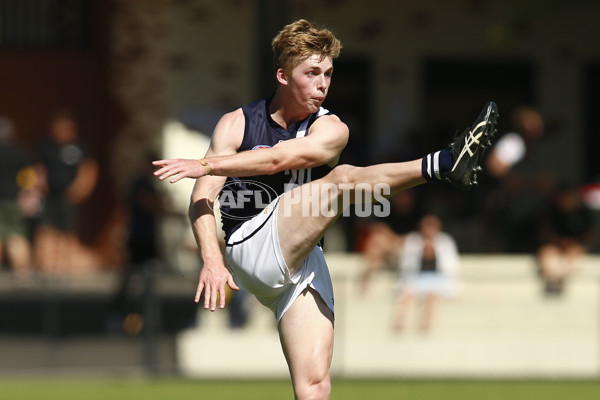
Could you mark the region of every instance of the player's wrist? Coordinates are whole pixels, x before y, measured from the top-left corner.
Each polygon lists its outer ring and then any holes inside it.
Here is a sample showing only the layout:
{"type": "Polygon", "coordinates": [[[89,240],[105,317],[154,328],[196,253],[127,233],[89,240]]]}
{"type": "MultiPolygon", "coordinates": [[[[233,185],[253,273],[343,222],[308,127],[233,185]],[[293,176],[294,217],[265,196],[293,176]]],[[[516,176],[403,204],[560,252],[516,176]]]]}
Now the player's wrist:
{"type": "Polygon", "coordinates": [[[198,160],[198,162],[205,168],[206,174],[207,175],[211,175],[212,169],[212,168],[209,163],[205,158],[203,158],[198,160]]]}

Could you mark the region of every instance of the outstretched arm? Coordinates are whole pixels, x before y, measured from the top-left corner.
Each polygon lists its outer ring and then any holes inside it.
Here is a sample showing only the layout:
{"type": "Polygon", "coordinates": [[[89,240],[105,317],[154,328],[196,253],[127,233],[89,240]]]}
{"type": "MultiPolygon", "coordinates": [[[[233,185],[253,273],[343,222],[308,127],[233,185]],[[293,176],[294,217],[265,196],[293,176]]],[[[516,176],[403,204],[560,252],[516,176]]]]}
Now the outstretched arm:
{"type": "Polygon", "coordinates": [[[230,155],[210,156],[200,160],[180,159],[163,160],[155,161],[154,165],[161,167],[154,174],[162,180],[172,177],[170,182],[174,183],[183,178],[197,178],[208,175],[246,177],[244,176],[268,175],[289,169],[304,169],[326,164],[333,165],[337,163],[340,153],[347,143],[348,137],[348,127],[335,116],[325,116],[318,119],[311,128],[307,136],[284,141],[269,149],[246,151],[230,155]]]}

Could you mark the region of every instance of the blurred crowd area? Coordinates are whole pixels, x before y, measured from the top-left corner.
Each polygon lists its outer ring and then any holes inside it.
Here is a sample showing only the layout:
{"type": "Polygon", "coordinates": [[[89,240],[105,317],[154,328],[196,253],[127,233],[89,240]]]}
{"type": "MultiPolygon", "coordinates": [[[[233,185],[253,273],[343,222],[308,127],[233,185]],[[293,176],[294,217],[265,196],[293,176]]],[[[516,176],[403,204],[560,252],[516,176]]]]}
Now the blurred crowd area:
{"type": "Polygon", "coordinates": [[[77,228],[79,206],[86,202],[95,188],[98,178],[98,165],[81,137],[76,115],[68,110],[59,110],[50,118],[45,136],[32,148],[26,148],[18,140],[18,128],[8,115],[0,117],[0,167],[1,171],[0,216],[0,255],[3,267],[11,269],[19,276],[24,278],[34,272],[52,274],[76,270],[84,257],[81,253],[77,228]]]}
{"type": "MultiPolygon", "coordinates": [[[[552,175],[540,159],[540,145],[545,139],[545,118],[533,107],[525,105],[504,112],[508,129],[497,133],[498,139],[487,153],[478,188],[462,193],[440,183],[428,184],[399,193],[390,200],[390,212],[388,216],[358,218],[354,212],[340,218],[327,236],[325,250],[358,253],[365,257],[365,277],[382,268],[396,268],[405,236],[417,231],[423,216],[432,215],[439,219],[444,231],[452,237],[460,253],[507,253],[536,255],[540,273],[549,281],[562,281],[575,271],[579,259],[587,253],[597,253],[600,249],[597,232],[600,221],[600,182],[563,181],[552,175]]],[[[2,268],[26,279],[30,274],[70,275],[99,269],[97,249],[85,244],[81,234],[86,229],[80,219],[82,208],[96,189],[100,174],[109,175],[110,171],[102,171],[92,149],[86,143],[75,114],[69,110],[58,110],[48,121],[47,131],[34,146],[23,146],[18,139],[18,128],[8,115],[0,118],[0,143],[2,180],[0,220],[1,233],[0,252],[2,268]]],[[[184,216],[191,185],[164,185],[153,177],[152,160],[160,158],[150,151],[142,159],[121,199],[121,265],[111,266],[123,271],[125,285],[139,267],[150,261],[163,263],[165,270],[196,270],[201,266],[189,224],[184,216]]],[[[177,151],[206,148],[209,138],[180,123],[166,125],[164,155],[178,157],[177,151]]],[[[411,160],[427,152],[423,136],[414,135],[405,144],[404,153],[374,158],[370,163],[411,160]]],[[[360,160],[357,143],[351,141],[342,161],[360,160]]],[[[180,156],[194,157],[192,153],[180,156]]]]}
{"type": "MultiPolygon", "coordinates": [[[[349,248],[364,255],[366,278],[374,271],[384,268],[397,269],[403,243],[407,235],[419,230],[419,223],[428,213],[437,216],[443,224],[444,229],[456,242],[460,253],[525,254],[534,256],[540,276],[548,287],[548,291],[560,293],[563,284],[576,270],[584,255],[600,251],[599,233],[600,229],[600,181],[587,182],[562,179],[553,174],[540,158],[546,134],[545,118],[537,109],[529,105],[522,105],[510,110],[505,110],[503,116],[509,122],[505,131],[497,132],[497,140],[486,154],[483,163],[484,171],[479,178],[479,187],[468,192],[458,192],[448,185],[429,184],[402,192],[391,199],[391,212],[389,217],[374,219],[356,219],[351,221],[354,234],[350,237],[349,248]]],[[[408,147],[417,150],[408,160],[426,152],[419,148],[417,142],[408,147]]]]}
{"type": "Polygon", "coordinates": [[[114,239],[120,243],[121,262],[107,267],[103,263],[98,244],[86,240],[86,227],[83,208],[97,190],[99,177],[106,174],[95,157],[93,147],[89,146],[76,113],[69,109],[59,109],[52,114],[40,139],[31,146],[25,146],[19,139],[19,128],[9,116],[0,116],[0,254],[1,270],[10,274],[11,279],[4,279],[3,288],[25,294],[36,293],[42,288],[46,291],[48,282],[59,282],[52,290],[68,289],[68,280],[106,270],[119,273],[119,283],[108,289],[114,294],[107,294],[108,305],[102,309],[106,317],[106,327],[110,329],[112,320],[116,320],[118,332],[122,326],[130,326],[129,331],[137,333],[141,330],[142,294],[150,282],[148,271],[151,263],[161,263],[159,236],[160,215],[164,212],[163,197],[155,186],[152,162],[157,156],[149,154],[141,161],[139,170],[134,173],[129,185],[120,201],[122,232],[114,239]],[[138,284],[132,296],[132,280],[137,276],[143,280],[141,290],[138,284]]]}
{"type": "MultiPolygon", "coordinates": [[[[358,218],[354,212],[340,218],[325,238],[325,251],[360,255],[361,269],[358,286],[361,294],[366,294],[379,273],[394,276],[388,287],[395,292],[393,330],[402,331],[412,303],[423,303],[420,329],[427,333],[433,323],[440,298],[451,297],[460,283],[460,254],[472,253],[505,254],[526,254],[534,257],[536,273],[545,294],[556,297],[562,295],[569,280],[576,273],[585,255],[598,252],[600,184],[562,181],[551,175],[539,159],[539,146],[546,132],[544,117],[534,108],[525,104],[503,115],[510,121],[510,129],[497,133],[498,139],[487,153],[478,188],[467,192],[460,192],[442,183],[428,184],[399,193],[390,200],[390,212],[387,216],[358,218]]],[[[73,110],[58,110],[49,118],[46,131],[33,146],[26,146],[18,140],[18,128],[8,115],[0,117],[0,254],[3,271],[11,274],[16,289],[36,289],[42,277],[67,282],[71,278],[108,270],[117,277],[106,291],[101,307],[100,330],[139,334],[150,317],[148,306],[159,296],[154,288],[156,275],[187,276],[192,284],[202,263],[185,212],[193,181],[175,185],[164,184],[154,177],[152,161],[160,157],[152,152],[145,153],[120,200],[120,263],[106,267],[101,264],[98,249],[84,240],[83,208],[98,188],[99,176],[111,173],[102,169],[73,110]]],[[[195,149],[208,147],[208,137],[179,122],[165,124],[163,157],[194,157],[195,149]]],[[[242,328],[249,323],[252,298],[245,290],[228,295],[227,317],[230,328],[242,328]]],[[[425,153],[421,137],[416,137],[401,156],[376,159],[372,162],[404,161],[425,153]]],[[[179,328],[194,324],[194,311],[189,307],[180,307],[180,320],[173,323],[179,328]]],[[[352,142],[345,157],[357,159],[352,142]]]]}

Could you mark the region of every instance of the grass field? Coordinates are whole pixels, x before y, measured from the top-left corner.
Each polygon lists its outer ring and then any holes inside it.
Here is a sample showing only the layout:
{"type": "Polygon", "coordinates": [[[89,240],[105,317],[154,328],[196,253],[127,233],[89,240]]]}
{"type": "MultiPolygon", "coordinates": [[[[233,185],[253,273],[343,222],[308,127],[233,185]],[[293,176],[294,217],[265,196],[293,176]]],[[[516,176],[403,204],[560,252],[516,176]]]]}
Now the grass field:
{"type": "MultiPolygon", "coordinates": [[[[269,400],[292,399],[291,386],[288,381],[201,381],[168,379],[146,380],[29,380],[21,379],[9,381],[5,379],[0,381],[0,400],[29,400],[33,399],[56,400],[154,400],[162,399],[193,400],[211,399],[230,400],[269,400]]],[[[583,400],[600,399],[600,381],[477,381],[358,381],[345,380],[333,382],[332,400],[386,400],[390,399],[435,400],[522,400],[583,400]]]]}

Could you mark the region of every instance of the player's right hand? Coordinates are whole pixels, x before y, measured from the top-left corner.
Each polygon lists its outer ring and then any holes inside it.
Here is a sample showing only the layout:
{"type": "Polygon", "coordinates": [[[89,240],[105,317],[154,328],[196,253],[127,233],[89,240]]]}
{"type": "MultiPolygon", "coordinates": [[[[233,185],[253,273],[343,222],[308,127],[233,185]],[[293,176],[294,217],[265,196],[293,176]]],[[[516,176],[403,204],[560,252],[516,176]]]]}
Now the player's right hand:
{"type": "Polygon", "coordinates": [[[173,178],[169,180],[170,183],[174,183],[184,178],[189,178],[196,179],[204,176],[210,173],[210,168],[204,159],[200,160],[192,159],[167,159],[154,161],[151,164],[161,168],[154,172],[154,175],[158,177],[161,181],[173,176],[173,178]]]}

